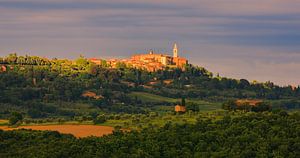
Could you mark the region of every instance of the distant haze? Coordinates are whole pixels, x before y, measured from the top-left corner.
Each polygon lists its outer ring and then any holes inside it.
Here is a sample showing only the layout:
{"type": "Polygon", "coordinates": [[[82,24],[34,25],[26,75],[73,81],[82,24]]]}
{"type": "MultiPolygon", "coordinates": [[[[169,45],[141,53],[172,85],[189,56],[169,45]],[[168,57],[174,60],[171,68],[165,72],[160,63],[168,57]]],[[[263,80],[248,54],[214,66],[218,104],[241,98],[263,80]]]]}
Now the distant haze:
{"type": "Polygon", "coordinates": [[[254,0],[248,1],[236,0],[129,0],[6,0],[0,0],[0,56],[4,56],[12,52],[16,52],[22,55],[27,54],[48,57],[68,58],[73,59],[82,54],[87,57],[112,58],[126,58],[137,53],[147,53],[150,49],[171,54],[173,42],[177,42],[179,47],[179,55],[188,58],[194,64],[205,67],[209,70],[222,76],[237,78],[245,78],[251,80],[265,81],[269,80],[281,85],[300,85],[300,2],[293,0],[254,0]]]}

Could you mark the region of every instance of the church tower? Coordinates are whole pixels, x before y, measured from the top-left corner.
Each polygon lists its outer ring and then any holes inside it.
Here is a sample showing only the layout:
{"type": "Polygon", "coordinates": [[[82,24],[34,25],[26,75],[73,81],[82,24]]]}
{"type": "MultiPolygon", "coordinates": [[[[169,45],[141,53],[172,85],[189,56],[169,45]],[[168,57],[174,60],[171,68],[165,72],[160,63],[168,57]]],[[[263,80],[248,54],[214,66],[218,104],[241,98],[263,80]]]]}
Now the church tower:
{"type": "Polygon", "coordinates": [[[178,53],[177,44],[175,42],[173,50],[173,55],[174,59],[176,57],[178,57],[178,53]]]}

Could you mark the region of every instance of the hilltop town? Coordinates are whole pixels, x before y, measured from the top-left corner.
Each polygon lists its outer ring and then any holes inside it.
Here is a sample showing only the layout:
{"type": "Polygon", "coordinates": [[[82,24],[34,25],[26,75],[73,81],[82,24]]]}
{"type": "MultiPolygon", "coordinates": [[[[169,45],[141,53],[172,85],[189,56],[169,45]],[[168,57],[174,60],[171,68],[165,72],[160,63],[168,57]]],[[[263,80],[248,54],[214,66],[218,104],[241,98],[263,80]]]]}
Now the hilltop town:
{"type": "MultiPolygon", "coordinates": [[[[105,61],[106,63],[107,64],[113,68],[117,68],[116,67],[118,63],[123,63],[127,66],[140,69],[144,69],[151,72],[161,70],[167,67],[173,67],[182,68],[186,65],[188,64],[188,60],[185,58],[179,56],[178,48],[176,43],[175,42],[173,49],[173,56],[168,55],[159,53],[157,54],[152,50],[147,54],[141,54],[133,55],[131,58],[127,59],[110,59],[105,61]]],[[[92,58],[89,60],[98,65],[101,65],[104,60],[102,59],[96,58],[92,58]]]]}
{"type": "MultiPolygon", "coordinates": [[[[145,157],[154,153],[158,157],[164,154],[157,153],[161,149],[175,153],[165,157],[178,157],[177,154],[185,150],[180,156],[190,152],[192,156],[199,153],[194,152],[199,148],[206,153],[212,152],[212,148],[219,149],[208,158],[220,154],[222,150],[231,151],[233,145],[235,150],[231,155],[246,151],[245,147],[237,148],[241,146],[240,139],[243,143],[246,138],[254,142],[248,146],[266,145],[262,149],[268,149],[265,142],[273,145],[274,141],[267,136],[276,137],[276,142],[284,142],[290,146],[284,145],[282,149],[289,149],[281,157],[294,152],[290,151],[299,148],[299,138],[295,138],[295,132],[299,127],[300,88],[281,87],[269,82],[264,83],[250,82],[245,79],[233,79],[219,76],[215,77],[205,68],[190,64],[186,65],[188,61],[178,55],[178,46],[174,45],[173,56],[151,52],[147,54],[139,54],[123,60],[111,60],[93,59],[87,59],[82,56],[75,60],[59,59],[50,59],[34,56],[20,56],[13,54],[0,58],[0,144],[0,157],[76,157],[89,155],[85,157],[119,157],[115,153],[124,153],[121,157],[145,157]],[[170,142],[185,142],[176,146],[183,147],[176,151],[174,145],[169,147],[170,142]],[[212,140],[215,136],[225,144],[216,143],[212,140]],[[242,134],[236,139],[232,138],[236,135],[235,128],[242,134]],[[128,148],[126,142],[131,142],[130,146],[135,149],[128,148]],[[78,150],[82,151],[83,155],[76,155],[78,150]],[[162,145],[152,149],[153,144],[162,145]],[[136,152],[146,154],[137,156],[136,152]],[[110,134],[102,138],[95,137],[110,134]],[[280,137],[273,135],[279,132],[280,137]],[[24,130],[9,131],[22,128],[24,130]],[[172,66],[174,69],[164,69],[172,66]],[[40,148],[34,144],[41,144],[40,148]],[[67,153],[62,156],[58,153],[67,153]],[[287,109],[289,113],[281,109],[287,109]],[[239,129],[245,129],[244,133],[239,129]],[[131,155],[125,155],[129,151],[131,155]],[[190,146],[194,143],[196,147],[190,146]]],[[[266,152],[275,153],[277,148],[266,152]]],[[[260,157],[269,157],[262,154],[260,157]]],[[[243,157],[256,157],[251,155],[243,157]]]]}

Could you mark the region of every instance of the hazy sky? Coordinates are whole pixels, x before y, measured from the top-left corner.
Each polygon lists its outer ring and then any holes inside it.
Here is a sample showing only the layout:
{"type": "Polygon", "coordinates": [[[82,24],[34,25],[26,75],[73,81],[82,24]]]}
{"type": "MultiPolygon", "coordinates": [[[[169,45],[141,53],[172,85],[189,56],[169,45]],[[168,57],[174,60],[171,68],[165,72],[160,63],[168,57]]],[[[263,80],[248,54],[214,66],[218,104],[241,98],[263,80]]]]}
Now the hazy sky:
{"type": "Polygon", "coordinates": [[[203,66],[213,72],[223,76],[253,80],[266,81],[270,80],[282,85],[300,85],[300,0],[9,0],[8,0],[0,0],[0,57],[12,52],[49,57],[69,58],[73,59],[82,54],[88,57],[99,57],[106,58],[115,57],[124,58],[139,52],[146,52],[150,49],[166,52],[171,52],[173,43],[177,42],[179,46],[179,54],[189,59],[191,63],[203,66]]]}

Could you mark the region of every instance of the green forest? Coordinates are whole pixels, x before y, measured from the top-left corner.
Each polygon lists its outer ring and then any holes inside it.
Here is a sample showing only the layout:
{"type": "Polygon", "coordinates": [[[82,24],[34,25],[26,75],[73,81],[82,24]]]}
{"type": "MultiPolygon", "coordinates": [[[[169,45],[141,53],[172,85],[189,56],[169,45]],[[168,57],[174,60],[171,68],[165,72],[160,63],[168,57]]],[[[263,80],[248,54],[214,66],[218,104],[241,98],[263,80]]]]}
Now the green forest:
{"type": "Polygon", "coordinates": [[[71,135],[64,135],[57,132],[21,130],[13,131],[0,131],[0,157],[26,157],[30,158],[35,157],[101,157],[105,158],[110,157],[167,157],[171,158],[178,157],[241,157],[245,158],[262,157],[289,157],[296,158],[300,157],[300,117],[299,113],[289,114],[283,111],[276,112],[254,113],[253,112],[241,114],[237,116],[227,115],[220,120],[199,118],[194,124],[184,123],[186,124],[178,124],[175,122],[168,122],[161,128],[150,126],[139,131],[123,132],[116,129],[112,135],[101,137],[90,137],[78,139],[71,135]]]}

